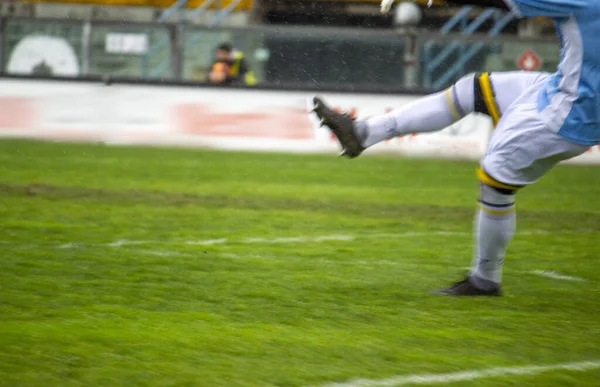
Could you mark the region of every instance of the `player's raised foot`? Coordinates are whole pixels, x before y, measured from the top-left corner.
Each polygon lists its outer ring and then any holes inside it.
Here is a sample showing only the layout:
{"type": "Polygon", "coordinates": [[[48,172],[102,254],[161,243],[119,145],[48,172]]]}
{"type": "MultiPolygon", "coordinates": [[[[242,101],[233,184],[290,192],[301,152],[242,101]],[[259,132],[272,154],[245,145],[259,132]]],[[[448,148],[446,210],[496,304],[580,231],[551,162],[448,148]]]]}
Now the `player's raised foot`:
{"type": "Polygon", "coordinates": [[[323,100],[315,96],[313,100],[314,106],[313,110],[321,120],[321,124],[327,126],[334,134],[340,143],[343,149],[342,155],[352,158],[359,156],[365,149],[361,144],[360,140],[356,134],[356,130],[354,125],[354,121],[349,115],[337,113],[327,106],[323,100]]]}
{"type": "Polygon", "coordinates": [[[502,292],[501,288],[498,284],[486,290],[476,287],[472,282],[471,276],[463,280],[456,283],[448,288],[434,292],[433,295],[454,296],[501,296],[502,292]]]}

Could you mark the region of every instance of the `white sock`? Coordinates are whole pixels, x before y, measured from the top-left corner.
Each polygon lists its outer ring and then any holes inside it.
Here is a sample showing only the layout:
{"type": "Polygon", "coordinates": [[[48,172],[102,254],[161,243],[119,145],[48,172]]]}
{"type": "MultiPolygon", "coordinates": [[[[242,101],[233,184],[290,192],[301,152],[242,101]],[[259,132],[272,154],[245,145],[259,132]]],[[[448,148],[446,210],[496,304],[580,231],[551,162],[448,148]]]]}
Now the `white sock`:
{"type": "Polygon", "coordinates": [[[466,115],[474,111],[474,98],[473,75],[462,78],[445,92],[439,92],[419,99],[401,108],[386,114],[372,117],[368,119],[355,122],[357,133],[364,147],[369,147],[382,141],[407,134],[432,132],[444,129],[466,115]]]}
{"type": "Polygon", "coordinates": [[[480,204],[475,221],[475,234],[474,267],[471,274],[476,286],[483,288],[488,287],[490,283],[498,285],[501,281],[503,264],[506,251],[516,229],[516,214],[514,200],[516,195],[502,193],[482,183],[480,204]]]}

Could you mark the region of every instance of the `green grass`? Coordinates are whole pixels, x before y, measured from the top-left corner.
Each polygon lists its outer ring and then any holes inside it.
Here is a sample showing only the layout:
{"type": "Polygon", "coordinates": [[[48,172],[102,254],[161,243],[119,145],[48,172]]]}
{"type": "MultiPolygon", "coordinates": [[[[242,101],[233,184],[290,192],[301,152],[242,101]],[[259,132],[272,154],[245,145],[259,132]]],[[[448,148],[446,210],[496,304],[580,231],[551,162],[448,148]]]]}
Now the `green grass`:
{"type": "MultiPolygon", "coordinates": [[[[600,168],[560,165],[540,182],[518,194],[519,232],[509,249],[504,278],[506,297],[491,299],[453,299],[430,296],[430,292],[461,278],[470,262],[472,220],[478,185],[474,176],[475,163],[366,157],[350,161],[330,156],[301,156],[62,144],[0,140],[0,386],[311,386],[360,378],[380,379],[400,375],[453,372],[501,366],[542,365],[600,359],[600,168]],[[549,270],[587,280],[579,283],[531,275],[533,270],[549,270]],[[287,243],[252,242],[248,238],[279,238],[304,237],[287,243]],[[313,238],[326,235],[353,236],[349,241],[318,241],[313,238]],[[224,238],[226,243],[203,245],[197,242],[224,238]]],[[[556,371],[527,376],[506,376],[444,385],[451,386],[599,386],[600,370],[556,371]]]]}

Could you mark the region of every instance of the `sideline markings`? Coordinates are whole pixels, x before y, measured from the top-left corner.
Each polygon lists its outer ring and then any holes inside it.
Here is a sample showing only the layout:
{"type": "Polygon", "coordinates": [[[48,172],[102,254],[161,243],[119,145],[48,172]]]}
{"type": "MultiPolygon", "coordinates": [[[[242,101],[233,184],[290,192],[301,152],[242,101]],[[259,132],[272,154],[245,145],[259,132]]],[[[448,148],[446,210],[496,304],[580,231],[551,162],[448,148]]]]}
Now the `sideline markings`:
{"type": "MultiPolygon", "coordinates": [[[[111,242],[96,243],[76,242],[63,242],[53,245],[33,245],[31,244],[25,245],[31,248],[40,248],[45,247],[49,248],[72,249],[83,247],[91,247],[100,246],[118,248],[125,246],[140,245],[191,245],[208,246],[230,244],[299,244],[329,242],[344,241],[353,241],[361,239],[383,239],[406,238],[428,237],[437,236],[443,237],[458,236],[471,236],[472,232],[456,231],[446,231],[438,230],[436,231],[408,232],[398,233],[381,233],[346,235],[329,235],[297,236],[275,237],[268,238],[260,237],[250,237],[238,239],[223,238],[200,240],[175,241],[165,240],[133,240],[121,239],[111,242]]],[[[518,235],[526,236],[539,235],[549,235],[570,234],[575,232],[569,231],[560,231],[530,230],[518,233],[518,235]]],[[[0,241],[0,243],[16,246],[20,245],[7,241],[0,241]]],[[[598,233],[593,231],[591,232],[582,231],[576,233],[598,233]]]]}
{"type": "Polygon", "coordinates": [[[347,382],[326,384],[320,387],[395,387],[413,384],[421,385],[444,384],[480,379],[509,376],[537,375],[543,373],[553,371],[586,371],[600,369],[600,360],[585,361],[568,363],[562,363],[551,365],[531,365],[507,367],[497,367],[477,370],[463,371],[451,373],[437,374],[410,375],[398,376],[379,380],[359,379],[347,382]]]}
{"type": "Polygon", "coordinates": [[[535,270],[528,272],[531,274],[552,279],[579,282],[586,282],[587,280],[583,278],[565,275],[560,274],[555,272],[556,271],[542,270],[535,270]]]}

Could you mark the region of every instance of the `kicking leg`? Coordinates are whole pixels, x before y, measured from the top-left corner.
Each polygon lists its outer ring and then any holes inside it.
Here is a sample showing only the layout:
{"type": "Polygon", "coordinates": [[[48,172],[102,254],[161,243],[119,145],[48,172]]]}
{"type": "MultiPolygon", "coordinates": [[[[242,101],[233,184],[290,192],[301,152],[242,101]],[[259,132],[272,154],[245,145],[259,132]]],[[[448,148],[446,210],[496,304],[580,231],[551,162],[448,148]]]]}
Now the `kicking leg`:
{"type": "Polygon", "coordinates": [[[495,125],[500,117],[513,102],[526,90],[531,86],[546,79],[547,73],[501,72],[468,75],[462,78],[445,91],[429,95],[392,112],[362,120],[354,121],[347,116],[334,112],[319,98],[315,99],[315,111],[324,124],[332,130],[342,145],[345,155],[356,157],[366,148],[388,139],[413,133],[424,133],[438,131],[447,127],[468,114],[475,112],[491,116],[495,125]]]}
{"type": "Polygon", "coordinates": [[[367,119],[354,121],[348,116],[334,112],[319,98],[314,99],[314,110],[324,125],[328,126],[336,136],[344,149],[344,154],[353,157],[358,156],[365,149],[382,141],[407,134],[432,132],[441,130],[474,111],[474,74],[462,78],[447,90],[424,97],[418,100],[392,112],[367,119]]]}
{"type": "Polygon", "coordinates": [[[356,121],[357,133],[365,148],[387,139],[408,134],[434,132],[445,128],[467,115],[474,112],[481,113],[492,117],[495,125],[503,113],[513,101],[532,85],[546,78],[548,74],[540,73],[506,72],[488,74],[488,73],[468,75],[462,78],[445,91],[427,96],[387,114],[373,117],[363,121],[356,121]]]}
{"type": "Polygon", "coordinates": [[[368,119],[356,121],[357,134],[362,141],[362,145],[366,148],[388,139],[413,133],[424,133],[438,131],[447,127],[474,111],[474,74],[462,78],[445,91],[436,93],[419,99],[401,108],[386,114],[372,117],[368,119]]]}

